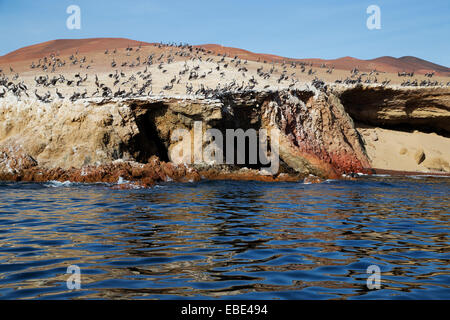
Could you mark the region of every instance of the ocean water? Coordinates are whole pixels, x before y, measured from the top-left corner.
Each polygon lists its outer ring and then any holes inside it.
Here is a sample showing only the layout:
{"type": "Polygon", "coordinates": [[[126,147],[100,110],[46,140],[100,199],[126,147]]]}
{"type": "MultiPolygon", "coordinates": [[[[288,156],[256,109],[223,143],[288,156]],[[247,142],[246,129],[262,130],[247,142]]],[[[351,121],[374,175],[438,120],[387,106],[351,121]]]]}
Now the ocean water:
{"type": "Polygon", "coordinates": [[[330,181],[320,184],[219,181],[204,181],[197,183],[166,183],[150,189],[118,190],[107,184],[35,183],[0,183],[0,299],[353,299],[450,299],[450,251],[449,236],[450,178],[436,177],[380,177],[360,177],[357,181],[330,181]],[[368,289],[368,268],[373,265],[379,266],[380,272],[380,289],[368,289]],[[66,273],[72,264],[80,268],[80,289],[68,289],[67,280],[74,275],[66,273]]]}

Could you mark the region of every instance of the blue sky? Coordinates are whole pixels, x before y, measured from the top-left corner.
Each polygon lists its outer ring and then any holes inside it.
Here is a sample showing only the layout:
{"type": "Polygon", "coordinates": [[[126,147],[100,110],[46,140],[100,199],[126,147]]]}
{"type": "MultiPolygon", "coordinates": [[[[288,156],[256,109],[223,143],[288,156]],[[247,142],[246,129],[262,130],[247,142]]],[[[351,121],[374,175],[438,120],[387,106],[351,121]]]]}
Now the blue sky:
{"type": "Polygon", "coordinates": [[[135,0],[131,1],[81,0],[0,0],[0,56],[24,46],[55,39],[101,37],[123,37],[150,42],[185,42],[193,44],[216,43],[227,46],[237,47],[260,53],[270,53],[293,58],[336,58],[347,56],[368,59],[386,55],[397,57],[412,55],[450,67],[450,0],[417,1],[413,0],[369,0],[324,0],[320,1],[284,0],[273,1],[259,0],[165,0],[135,0]],[[366,26],[367,17],[366,8],[373,3],[381,8],[381,30],[369,30],[366,26]],[[70,30],[66,28],[67,13],[66,8],[73,4],[81,7],[81,30],[70,30]]]}

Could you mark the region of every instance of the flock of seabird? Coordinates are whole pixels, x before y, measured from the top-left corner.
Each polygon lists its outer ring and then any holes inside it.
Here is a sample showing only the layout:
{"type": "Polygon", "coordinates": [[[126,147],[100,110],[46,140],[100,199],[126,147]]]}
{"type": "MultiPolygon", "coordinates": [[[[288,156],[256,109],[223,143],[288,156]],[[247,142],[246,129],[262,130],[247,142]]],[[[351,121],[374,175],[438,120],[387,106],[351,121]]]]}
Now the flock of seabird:
{"type": "MultiPolygon", "coordinates": [[[[88,73],[77,72],[72,78],[67,78],[62,74],[50,76],[49,72],[54,74],[68,66],[78,65],[80,69],[90,69],[94,61],[84,56],[80,57],[78,51],[70,55],[69,62],[61,59],[58,53],[40,59],[36,62],[31,62],[30,69],[35,70],[41,70],[46,74],[34,77],[34,97],[45,103],[49,103],[56,99],[68,99],[72,102],[81,99],[100,97],[104,99],[141,97],[154,95],[152,85],[155,77],[152,73],[152,66],[156,66],[157,70],[163,74],[169,74],[170,65],[178,61],[184,61],[177,73],[161,88],[160,95],[172,92],[174,85],[185,84],[185,94],[200,96],[207,98],[216,98],[227,93],[240,93],[255,90],[256,86],[261,83],[261,88],[269,89],[272,84],[267,84],[267,80],[272,79],[278,84],[290,89],[294,88],[299,82],[296,76],[297,72],[313,76],[318,71],[313,69],[312,63],[300,62],[291,62],[269,63],[265,61],[256,70],[256,79],[254,73],[250,74],[247,60],[243,60],[237,56],[233,57],[218,53],[216,59],[213,51],[207,49],[186,44],[165,44],[161,43],[155,45],[159,48],[169,48],[160,54],[152,53],[145,57],[136,54],[142,49],[141,45],[135,48],[128,46],[125,50],[127,61],[118,62],[118,49],[108,49],[103,52],[108,57],[113,56],[110,64],[113,71],[108,74],[106,80],[101,81],[98,74],[94,74],[96,91],[89,95],[86,88],[82,91],[74,91],[70,94],[65,94],[59,90],[64,87],[80,88],[84,86],[89,78],[88,73]],[[194,84],[199,80],[205,79],[213,73],[217,80],[226,77],[227,70],[233,70],[245,80],[240,81],[235,78],[210,88],[201,82],[194,90],[194,84]],[[202,62],[206,62],[209,68],[205,69],[202,62]],[[50,93],[50,88],[55,89],[55,95],[50,93]],[[137,56],[131,59],[133,50],[137,56]],[[40,88],[45,88],[43,93],[39,93],[40,88]],[[125,69],[131,70],[127,76],[125,69]],[[137,67],[142,67],[138,72],[137,67]],[[269,67],[264,69],[265,64],[269,67]]],[[[0,69],[0,98],[4,98],[8,91],[20,99],[22,95],[30,97],[29,90],[23,79],[10,66],[11,79],[0,69]]],[[[356,67],[350,71],[350,76],[343,80],[335,80],[336,84],[354,85],[359,84],[378,84],[385,86],[389,84],[391,80],[378,81],[379,72],[375,69],[369,73],[360,72],[356,67]]],[[[400,86],[445,86],[442,82],[428,80],[406,79],[400,86]]],[[[316,77],[310,82],[315,88],[323,90],[327,88],[326,82],[316,77]]],[[[325,68],[328,75],[333,73],[334,67],[323,64],[319,68],[325,68]]],[[[414,77],[414,73],[399,72],[398,77],[414,77]]],[[[429,78],[433,77],[434,71],[424,75],[429,78]]],[[[445,85],[450,86],[450,81],[445,85]]]]}

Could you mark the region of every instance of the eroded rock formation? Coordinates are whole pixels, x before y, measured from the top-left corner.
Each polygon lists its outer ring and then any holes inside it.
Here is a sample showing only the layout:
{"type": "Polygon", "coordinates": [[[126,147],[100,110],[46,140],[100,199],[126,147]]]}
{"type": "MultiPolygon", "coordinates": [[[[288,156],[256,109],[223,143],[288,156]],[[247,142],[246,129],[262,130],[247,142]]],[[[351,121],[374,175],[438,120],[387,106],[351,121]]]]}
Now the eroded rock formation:
{"type": "Polygon", "coordinates": [[[361,172],[370,167],[368,159],[358,133],[354,126],[352,119],[348,116],[339,100],[332,93],[328,94],[321,92],[315,94],[311,92],[280,92],[272,99],[266,100],[265,110],[270,116],[265,121],[267,126],[274,126],[280,129],[280,149],[280,158],[297,171],[307,174],[314,174],[321,177],[336,178],[347,172],[361,172]]]}
{"type": "Polygon", "coordinates": [[[357,87],[339,92],[338,94],[346,110],[355,121],[375,126],[409,130],[419,130],[427,132],[439,132],[445,135],[450,135],[450,90],[447,88],[419,88],[413,89],[397,88],[369,87],[357,86],[357,87]]]}
{"type": "Polygon", "coordinates": [[[411,92],[390,89],[356,88],[339,91],[305,87],[304,90],[294,90],[233,93],[222,94],[213,100],[199,98],[175,97],[117,100],[87,100],[71,103],[63,101],[46,104],[37,102],[31,99],[20,101],[10,98],[0,99],[0,180],[41,181],[51,180],[83,182],[116,182],[120,179],[138,181],[140,185],[148,186],[159,181],[175,180],[180,181],[195,181],[202,178],[213,179],[255,179],[267,181],[283,181],[298,180],[311,174],[323,178],[336,178],[347,172],[366,172],[371,165],[361,138],[350,115],[359,121],[376,124],[394,124],[423,125],[438,130],[448,131],[449,109],[449,92],[438,89],[422,89],[411,92]],[[280,138],[279,153],[281,164],[280,171],[272,176],[264,176],[258,173],[258,166],[176,165],[169,162],[169,152],[174,146],[171,136],[175,129],[193,130],[195,121],[201,121],[204,129],[214,128],[223,132],[227,129],[256,129],[277,130],[280,138]]]}

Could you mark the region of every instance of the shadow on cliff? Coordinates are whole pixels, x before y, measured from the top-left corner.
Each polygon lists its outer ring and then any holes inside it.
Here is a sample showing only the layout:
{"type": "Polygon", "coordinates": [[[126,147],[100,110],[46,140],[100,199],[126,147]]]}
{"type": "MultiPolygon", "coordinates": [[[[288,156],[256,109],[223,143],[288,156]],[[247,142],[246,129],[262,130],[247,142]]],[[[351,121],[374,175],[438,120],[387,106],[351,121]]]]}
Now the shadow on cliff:
{"type": "Polygon", "coordinates": [[[375,126],[387,129],[409,132],[417,130],[427,133],[435,133],[446,137],[450,137],[450,91],[445,89],[417,89],[413,90],[406,89],[379,88],[379,87],[373,88],[359,86],[341,92],[339,96],[346,111],[356,122],[371,126],[375,126]]]}
{"type": "Polygon", "coordinates": [[[168,152],[168,148],[160,134],[156,125],[156,119],[159,117],[163,117],[167,113],[168,107],[161,102],[156,102],[138,106],[134,104],[130,106],[134,112],[136,120],[136,124],[139,130],[139,134],[134,137],[130,143],[129,148],[130,152],[134,155],[136,161],[143,163],[147,163],[150,158],[154,155],[158,156],[163,161],[169,162],[168,152]]]}

